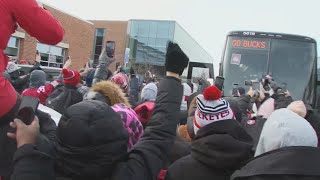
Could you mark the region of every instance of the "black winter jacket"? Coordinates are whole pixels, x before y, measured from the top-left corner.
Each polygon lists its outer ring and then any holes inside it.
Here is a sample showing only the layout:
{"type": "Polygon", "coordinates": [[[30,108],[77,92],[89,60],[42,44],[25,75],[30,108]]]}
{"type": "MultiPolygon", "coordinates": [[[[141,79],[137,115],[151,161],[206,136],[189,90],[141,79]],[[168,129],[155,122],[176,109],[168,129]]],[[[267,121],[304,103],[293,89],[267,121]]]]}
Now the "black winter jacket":
{"type": "MultiPolygon", "coordinates": [[[[0,132],[0,175],[2,178],[2,180],[9,180],[12,172],[12,162],[13,156],[17,148],[15,147],[17,146],[15,141],[7,137],[6,133],[10,131],[10,132],[15,131],[9,126],[9,122],[13,120],[5,119],[1,119],[0,132]]],[[[55,141],[55,136],[56,126],[55,122],[51,119],[49,115],[45,113],[38,110],[37,115],[39,119],[40,127],[40,131],[42,134],[39,138],[37,142],[37,148],[40,149],[48,154],[53,155],[51,141],[55,141]]]]}
{"type": "MultiPolygon", "coordinates": [[[[172,148],[175,139],[181,100],[183,91],[181,82],[175,78],[168,77],[160,82],[159,89],[155,105],[155,109],[152,118],[141,139],[128,154],[125,159],[114,166],[112,177],[103,178],[101,179],[124,180],[146,180],[155,179],[164,165],[167,156],[172,148]]],[[[41,172],[41,174],[48,174],[47,178],[42,175],[42,179],[51,180],[54,169],[51,167],[52,163],[52,159],[46,159],[46,161],[38,161],[36,160],[44,155],[39,152],[33,151],[32,158],[30,158],[30,151],[26,151],[20,155],[20,161],[25,161],[26,164],[31,164],[35,161],[33,166],[25,167],[24,163],[19,163],[19,160],[15,161],[13,180],[18,180],[21,172],[25,172],[23,180],[30,180],[39,179],[39,169],[42,169],[47,172],[41,172]]],[[[68,179],[66,178],[56,178],[59,179],[68,179]]]]}
{"type": "Polygon", "coordinates": [[[169,152],[169,157],[167,162],[167,166],[166,164],[165,169],[175,162],[176,161],[183,157],[184,157],[190,154],[191,152],[191,148],[190,143],[186,141],[186,140],[179,136],[177,136],[172,149],[170,153],[169,152]]]}
{"type": "Polygon", "coordinates": [[[305,119],[309,122],[316,132],[317,133],[318,141],[318,147],[320,147],[320,112],[316,110],[309,110],[305,119]]]}
{"type": "Polygon", "coordinates": [[[138,102],[139,98],[139,81],[137,77],[133,75],[132,75],[130,79],[129,86],[129,100],[132,104],[136,104],[138,102]]]}
{"type": "Polygon", "coordinates": [[[51,108],[60,113],[60,114],[64,114],[65,110],[69,107],[73,105],[82,101],[83,99],[83,95],[78,91],[76,87],[68,85],[64,85],[54,90],[54,92],[50,94],[46,101],[46,106],[51,108]]]}
{"type": "Polygon", "coordinates": [[[248,119],[248,111],[251,111],[252,110],[252,106],[251,97],[248,95],[243,95],[239,97],[235,97],[236,100],[239,106],[239,110],[241,113],[241,123],[243,123],[247,121],[248,119]]]}
{"type": "Polygon", "coordinates": [[[275,106],[274,104],[275,110],[283,108],[285,108],[289,105],[290,105],[291,102],[293,102],[293,100],[291,96],[287,96],[280,94],[281,95],[276,94],[272,95],[272,98],[275,99],[275,106]]]}
{"type": "Polygon", "coordinates": [[[268,152],[257,157],[248,162],[241,170],[235,172],[232,176],[231,180],[295,180],[320,180],[320,173],[319,169],[320,165],[320,149],[311,147],[286,147],[288,148],[283,148],[269,152],[268,152]]]}
{"type": "Polygon", "coordinates": [[[258,144],[260,137],[264,124],[264,123],[268,120],[260,116],[256,117],[255,117],[249,120],[247,119],[241,122],[242,126],[251,137],[252,137],[253,141],[253,150],[254,152],[258,144]]]}
{"type": "MultiPolygon", "coordinates": [[[[31,76],[27,75],[23,77],[20,77],[19,75],[15,77],[15,74],[13,77],[12,75],[7,73],[6,75],[5,73],[5,76],[10,82],[17,92],[20,94],[27,88],[28,88],[29,84],[29,77],[31,76]]],[[[17,73],[19,72],[15,72],[13,73],[17,73]]]]}
{"type": "Polygon", "coordinates": [[[245,162],[251,158],[253,154],[252,150],[252,139],[245,131],[236,120],[226,120],[224,121],[218,121],[205,126],[199,130],[191,146],[191,154],[177,161],[168,168],[166,179],[167,180],[228,180],[234,171],[240,168],[245,162]]]}

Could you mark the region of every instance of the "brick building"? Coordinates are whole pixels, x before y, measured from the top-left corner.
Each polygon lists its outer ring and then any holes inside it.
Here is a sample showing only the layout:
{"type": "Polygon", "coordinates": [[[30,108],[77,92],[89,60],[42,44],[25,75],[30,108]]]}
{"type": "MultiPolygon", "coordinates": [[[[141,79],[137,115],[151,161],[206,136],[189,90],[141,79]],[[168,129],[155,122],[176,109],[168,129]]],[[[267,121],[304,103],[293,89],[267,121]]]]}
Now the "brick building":
{"type": "Polygon", "coordinates": [[[114,56],[116,60],[116,62],[111,65],[110,70],[113,71],[115,70],[117,65],[119,65],[123,66],[124,64],[124,57],[126,46],[127,32],[127,28],[128,22],[126,21],[117,21],[93,20],[91,21],[96,29],[95,31],[96,31],[94,39],[93,54],[93,59],[97,60],[99,55],[100,54],[102,49],[107,41],[114,41],[115,43],[115,51],[114,56]]]}
{"type": "Polygon", "coordinates": [[[91,58],[94,39],[94,35],[95,29],[93,23],[76,17],[62,11],[56,8],[44,4],[44,6],[53,16],[57,18],[64,28],[65,32],[64,40],[60,43],[55,46],[50,46],[45,44],[39,43],[36,39],[32,37],[22,29],[20,28],[13,34],[9,41],[7,49],[5,50],[6,54],[17,59],[21,60],[25,60],[28,62],[33,63],[34,61],[36,50],[40,51],[41,59],[41,66],[58,67],[62,67],[63,64],[66,58],[70,55],[73,61],[72,69],[78,69],[84,66],[87,61],[91,58]]]}

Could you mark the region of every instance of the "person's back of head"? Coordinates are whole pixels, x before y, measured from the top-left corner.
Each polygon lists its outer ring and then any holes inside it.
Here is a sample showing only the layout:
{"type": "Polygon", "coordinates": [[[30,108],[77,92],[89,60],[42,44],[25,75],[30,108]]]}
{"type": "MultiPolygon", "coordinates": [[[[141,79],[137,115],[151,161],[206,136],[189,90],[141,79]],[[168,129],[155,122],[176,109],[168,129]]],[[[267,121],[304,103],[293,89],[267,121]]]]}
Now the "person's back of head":
{"type": "Polygon", "coordinates": [[[123,91],[125,93],[127,93],[129,86],[128,78],[126,74],[122,73],[119,73],[115,75],[111,78],[111,81],[118,85],[123,91]]]}
{"type": "Polygon", "coordinates": [[[210,124],[218,121],[227,120],[234,120],[235,116],[231,108],[229,102],[224,99],[221,98],[222,94],[220,90],[215,86],[210,86],[205,89],[203,94],[198,95],[196,100],[197,108],[194,118],[194,128],[195,134],[197,134],[198,130],[203,127],[210,124]]]}
{"type": "Polygon", "coordinates": [[[141,100],[144,101],[155,101],[156,99],[157,94],[158,90],[158,89],[155,83],[150,83],[145,86],[144,87],[141,92],[141,100]]]}
{"type": "Polygon", "coordinates": [[[132,107],[131,106],[128,100],[128,99],[123,92],[119,86],[113,82],[109,81],[101,81],[95,84],[94,84],[90,91],[86,94],[84,98],[85,100],[92,99],[99,100],[105,102],[109,105],[112,106],[116,104],[124,104],[128,107],[132,107]]]}
{"type": "Polygon", "coordinates": [[[39,88],[40,86],[44,86],[46,82],[46,75],[44,71],[40,70],[34,70],[30,75],[30,82],[29,87],[32,88],[39,88]]]}
{"type": "Polygon", "coordinates": [[[69,70],[64,68],[63,70],[62,68],[62,75],[64,84],[67,85],[75,87],[79,84],[81,80],[80,75],[78,71],[69,70]]]}
{"type": "Polygon", "coordinates": [[[285,109],[276,110],[271,114],[265,124],[261,133],[255,156],[258,156],[262,154],[267,152],[285,147],[298,146],[302,146],[317,147],[318,139],[315,131],[309,123],[309,122],[297,114],[290,110],[285,108],[285,109]]]}
{"type": "Polygon", "coordinates": [[[195,168],[192,172],[196,174],[207,172],[207,169],[212,169],[208,175],[211,179],[215,179],[215,176],[223,172],[223,176],[230,176],[235,169],[240,167],[242,163],[252,157],[252,139],[235,119],[235,117],[229,103],[225,99],[221,98],[222,94],[220,90],[215,86],[210,86],[205,89],[203,93],[197,96],[196,103],[196,110],[194,116],[188,119],[186,132],[192,142],[191,155],[182,160],[177,163],[184,163],[183,161],[187,162],[186,167],[190,163],[194,164],[194,166],[199,166],[199,168],[195,168]]]}
{"type": "Polygon", "coordinates": [[[99,179],[111,176],[112,171],[112,167],[126,154],[127,150],[128,134],[123,127],[119,114],[114,111],[108,104],[99,101],[89,100],[87,101],[83,101],[68,108],[61,118],[57,130],[58,143],[56,147],[58,157],[56,163],[57,173],[65,177],[99,179]]]}
{"type": "Polygon", "coordinates": [[[306,117],[307,113],[307,109],[305,105],[302,101],[296,101],[292,102],[291,104],[289,104],[287,108],[292,111],[296,113],[300,116],[304,118],[306,117]]]}
{"type": "Polygon", "coordinates": [[[143,131],[143,126],[140,121],[139,122],[138,116],[134,110],[124,104],[116,104],[112,106],[112,108],[115,112],[119,113],[124,127],[127,131],[129,135],[128,148],[128,150],[131,150],[135,144],[139,141],[143,134],[144,130],[143,131]]]}

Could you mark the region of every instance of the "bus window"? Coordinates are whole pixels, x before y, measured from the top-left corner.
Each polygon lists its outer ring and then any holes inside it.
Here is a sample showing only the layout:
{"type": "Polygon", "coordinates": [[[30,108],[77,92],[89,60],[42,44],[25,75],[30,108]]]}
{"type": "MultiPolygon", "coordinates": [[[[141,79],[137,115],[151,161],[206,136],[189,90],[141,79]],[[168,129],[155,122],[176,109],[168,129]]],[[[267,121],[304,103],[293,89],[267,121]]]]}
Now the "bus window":
{"type": "Polygon", "coordinates": [[[210,74],[209,73],[209,68],[193,67],[192,73],[192,77],[193,79],[196,78],[209,79],[210,74]]]}
{"type": "Polygon", "coordinates": [[[317,72],[316,59],[317,52],[315,39],[303,36],[285,34],[261,32],[253,32],[249,34],[245,32],[236,31],[230,33],[227,38],[227,42],[225,48],[223,61],[221,64],[221,70],[220,75],[225,78],[224,91],[224,95],[229,96],[232,94],[232,84],[237,83],[241,86],[244,80],[260,80],[265,75],[271,75],[274,80],[279,84],[287,84],[287,89],[289,90],[292,97],[297,100],[302,100],[306,103],[315,106],[317,72]]]}
{"type": "Polygon", "coordinates": [[[273,39],[271,48],[270,57],[270,65],[269,69],[272,76],[278,83],[286,83],[294,99],[302,99],[302,96],[307,87],[311,77],[315,61],[314,62],[316,48],[314,43],[294,41],[285,40],[277,39],[273,39]]]}
{"type": "Polygon", "coordinates": [[[213,63],[204,63],[194,62],[190,62],[188,67],[187,74],[187,79],[190,80],[196,78],[201,78],[199,77],[208,78],[206,79],[215,77],[214,76],[213,65],[213,63]]]}
{"type": "Polygon", "coordinates": [[[225,73],[223,75],[225,79],[224,86],[224,94],[227,96],[231,96],[232,92],[232,85],[235,83],[239,84],[240,87],[244,87],[244,80],[256,80],[261,79],[263,75],[267,72],[268,61],[268,57],[270,40],[266,38],[237,37],[233,36],[229,36],[227,42],[224,58],[223,70],[225,73]]]}

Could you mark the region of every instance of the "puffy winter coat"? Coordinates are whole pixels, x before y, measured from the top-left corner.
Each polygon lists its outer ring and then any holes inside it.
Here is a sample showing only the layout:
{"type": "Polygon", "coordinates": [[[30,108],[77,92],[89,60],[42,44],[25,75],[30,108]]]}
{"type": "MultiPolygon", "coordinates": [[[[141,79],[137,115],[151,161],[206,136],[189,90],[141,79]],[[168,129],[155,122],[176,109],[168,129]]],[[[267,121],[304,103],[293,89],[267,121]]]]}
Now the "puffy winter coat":
{"type": "Polygon", "coordinates": [[[240,170],[235,172],[232,176],[231,180],[290,180],[316,180],[320,179],[320,173],[319,169],[320,163],[320,149],[312,147],[285,147],[287,148],[278,149],[261,155],[255,158],[250,161],[240,170]]]}
{"type": "Polygon", "coordinates": [[[252,139],[245,131],[236,120],[226,120],[224,121],[218,121],[205,126],[198,131],[194,141],[192,142],[191,149],[191,154],[177,161],[168,168],[166,180],[192,180],[196,179],[201,180],[228,180],[234,171],[240,168],[248,160],[253,156],[252,147],[252,139]]]}

